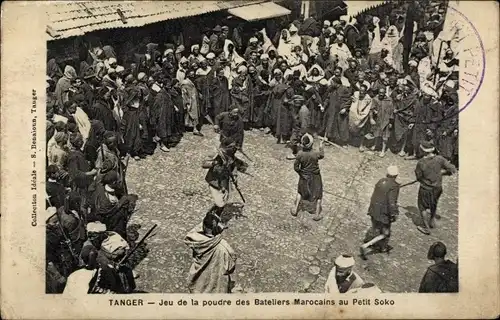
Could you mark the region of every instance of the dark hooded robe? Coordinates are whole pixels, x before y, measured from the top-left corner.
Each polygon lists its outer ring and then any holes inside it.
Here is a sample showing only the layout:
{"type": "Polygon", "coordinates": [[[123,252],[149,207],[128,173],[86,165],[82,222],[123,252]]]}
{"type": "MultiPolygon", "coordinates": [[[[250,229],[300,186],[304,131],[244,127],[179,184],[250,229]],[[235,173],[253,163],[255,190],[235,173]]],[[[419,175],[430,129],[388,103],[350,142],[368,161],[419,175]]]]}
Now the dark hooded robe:
{"type": "Polygon", "coordinates": [[[394,122],[394,132],[396,141],[400,141],[404,135],[408,133],[409,129],[408,128],[409,124],[414,123],[415,119],[414,114],[415,107],[419,102],[418,98],[415,94],[411,94],[401,99],[403,100],[395,100],[394,103],[395,107],[394,122]]]}
{"type": "Polygon", "coordinates": [[[455,160],[458,155],[458,135],[454,135],[454,131],[459,129],[458,128],[459,121],[458,116],[458,107],[455,103],[454,105],[444,107],[437,131],[437,148],[442,156],[451,161],[455,160]]]}
{"type": "Polygon", "coordinates": [[[120,129],[124,140],[124,146],[123,144],[124,151],[132,156],[138,156],[142,154],[142,140],[141,129],[140,108],[135,108],[131,106],[126,106],[123,115],[120,129]]]}
{"type": "Polygon", "coordinates": [[[349,136],[349,110],[351,103],[351,93],[350,89],[340,84],[337,89],[331,89],[327,94],[327,98],[325,104],[326,109],[324,119],[324,124],[325,136],[330,140],[339,141],[344,144],[348,142],[349,136]],[[345,114],[340,114],[340,111],[345,108],[346,110],[345,114]]]}
{"type": "Polygon", "coordinates": [[[427,140],[434,139],[438,123],[440,118],[440,113],[442,108],[440,102],[432,98],[428,103],[424,102],[423,98],[420,98],[418,103],[415,105],[414,114],[415,124],[413,130],[412,144],[415,150],[419,150],[419,146],[422,141],[427,140]],[[426,133],[427,129],[431,131],[431,136],[426,133]]]}
{"type": "Polygon", "coordinates": [[[314,128],[316,132],[320,131],[323,125],[324,111],[322,113],[320,106],[323,104],[322,93],[324,91],[322,87],[319,83],[312,83],[308,89],[305,93],[306,102],[305,103],[310,111],[310,116],[309,127],[314,128]]]}
{"type": "Polygon", "coordinates": [[[162,88],[155,98],[151,111],[151,115],[152,125],[154,125],[156,129],[156,135],[166,143],[170,142],[169,139],[171,139],[174,134],[173,127],[175,120],[175,114],[174,105],[170,95],[166,88],[162,88]]]}
{"type": "MultiPolygon", "coordinates": [[[[167,90],[173,102],[175,111],[174,116],[174,121],[172,129],[172,133],[176,139],[180,139],[185,130],[184,127],[184,123],[185,119],[182,95],[178,86],[174,85],[167,90]]],[[[178,80],[173,80],[176,81],[178,80]]]]}
{"type": "Polygon", "coordinates": [[[47,260],[53,262],[60,274],[66,277],[77,268],[77,257],[73,256],[72,251],[77,254],[81,249],[86,238],[85,224],[81,217],[73,212],[67,212],[64,206],[63,206],[58,209],[56,214],[52,215],[46,222],[47,234],[47,260]],[[67,242],[66,243],[66,238],[71,241],[67,242]],[[71,246],[71,250],[68,245],[69,243],[71,246]]]}
{"type": "Polygon", "coordinates": [[[128,221],[134,209],[137,199],[137,195],[128,195],[120,197],[117,203],[112,203],[106,194],[104,186],[100,183],[98,183],[94,192],[91,210],[92,213],[89,217],[89,221],[99,221],[105,224],[107,231],[113,231],[119,234],[122,238],[127,239],[127,234],[126,229],[128,221]]]}
{"type": "Polygon", "coordinates": [[[419,289],[419,293],[445,293],[458,292],[459,287],[458,276],[458,265],[449,260],[442,261],[444,262],[437,263],[429,267],[421,281],[419,289]]]}
{"type": "Polygon", "coordinates": [[[372,105],[371,107],[374,119],[376,124],[371,126],[373,134],[375,138],[381,138],[386,141],[389,139],[390,133],[389,129],[389,125],[393,120],[394,105],[393,100],[386,96],[382,100],[376,95],[372,100],[372,105]]]}
{"type": "Polygon", "coordinates": [[[89,163],[85,158],[84,153],[80,150],[73,150],[69,152],[66,167],[69,174],[71,187],[75,191],[82,197],[82,201],[86,202],[88,198],[88,188],[93,181],[93,177],[85,174],[91,170],[89,163]]]}
{"type": "Polygon", "coordinates": [[[212,100],[213,112],[213,116],[216,117],[223,112],[228,111],[230,107],[231,103],[231,97],[229,88],[228,84],[228,80],[226,77],[218,78],[220,77],[215,77],[211,85],[211,91],[212,95],[211,96],[212,100]]]}
{"type": "Polygon", "coordinates": [[[267,101],[267,96],[265,91],[264,84],[260,79],[256,73],[253,77],[249,75],[248,80],[248,92],[250,108],[250,117],[249,121],[253,127],[258,128],[263,127],[263,115],[265,104],[267,101]]]}
{"type": "Polygon", "coordinates": [[[104,127],[107,131],[112,131],[116,132],[118,130],[117,123],[113,114],[113,112],[109,103],[103,99],[100,95],[95,101],[90,111],[90,118],[94,120],[98,120],[103,123],[104,127]]]}
{"type": "Polygon", "coordinates": [[[239,109],[241,115],[244,122],[246,123],[250,121],[250,100],[248,91],[249,81],[246,77],[243,78],[240,75],[233,80],[231,91],[231,100],[234,107],[239,109]]]}
{"type": "Polygon", "coordinates": [[[89,136],[86,142],[84,147],[84,151],[85,159],[90,162],[90,167],[94,167],[95,162],[97,159],[97,150],[103,142],[103,135],[106,130],[105,129],[102,121],[98,120],[90,120],[91,128],[89,132],[89,136]]]}
{"type": "Polygon", "coordinates": [[[213,70],[211,70],[205,75],[198,74],[194,82],[196,86],[197,90],[199,94],[199,100],[200,116],[204,116],[211,113],[212,108],[211,103],[211,86],[212,78],[214,77],[213,70]]]}
{"type": "Polygon", "coordinates": [[[288,100],[293,97],[293,89],[288,84],[284,83],[280,83],[275,86],[271,89],[267,107],[269,111],[269,115],[270,125],[272,131],[277,137],[284,136],[291,136],[292,116],[288,104],[288,100]]]}

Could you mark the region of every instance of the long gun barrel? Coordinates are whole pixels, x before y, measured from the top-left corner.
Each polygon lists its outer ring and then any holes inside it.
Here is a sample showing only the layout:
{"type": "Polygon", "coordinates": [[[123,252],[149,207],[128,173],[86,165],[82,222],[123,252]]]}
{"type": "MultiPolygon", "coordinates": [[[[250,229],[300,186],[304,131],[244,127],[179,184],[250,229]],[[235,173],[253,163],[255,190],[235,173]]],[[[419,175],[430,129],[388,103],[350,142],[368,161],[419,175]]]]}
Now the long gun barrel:
{"type": "Polygon", "coordinates": [[[140,240],[132,249],[124,256],[118,264],[119,265],[120,265],[124,264],[137,249],[147,238],[154,230],[157,226],[157,224],[154,224],[151,228],[140,240]]]}

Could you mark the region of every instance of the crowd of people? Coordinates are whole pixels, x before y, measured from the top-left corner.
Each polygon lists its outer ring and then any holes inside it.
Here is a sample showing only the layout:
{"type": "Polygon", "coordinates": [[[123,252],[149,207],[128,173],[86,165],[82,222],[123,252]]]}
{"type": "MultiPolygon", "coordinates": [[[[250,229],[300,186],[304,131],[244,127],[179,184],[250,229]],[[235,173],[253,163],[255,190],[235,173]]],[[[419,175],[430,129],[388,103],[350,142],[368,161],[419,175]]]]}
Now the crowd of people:
{"type": "MultiPolygon", "coordinates": [[[[264,29],[256,32],[245,45],[237,31],[219,25],[204,31],[201,43],[186,48],[182,45],[148,43],[142,53],[136,53],[133,60],[119,61],[112,45],[90,49],[77,68],[67,64],[61,69],[54,59],[48,60],[47,68],[47,292],[77,291],[70,278],[77,272],[91,283],[88,292],[131,292],[135,290],[134,274],[125,254],[136,244],[137,234],[128,230],[127,225],[139,196],[128,193],[126,177],[129,158],[139,161],[158,150],[168,152],[189,132],[201,139],[208,123],[217,131],[236,132],[236,136],[221,138],[222,147],[243,151],[243,130],[260,130],[289,146],[292,152],[287,158],[296,159],[305,133],[309,135],[306,145],[319,135],[326,144],[347,148],[351,144],[359,145],[359,152],[379,151],[378,156],[384,157],[390,148],[406,159],[421,158],[421,141],[430,144],[445,158],[453,162],[458,160],[458,60],[454,37],[445,38],[439,30],[443,22],[444,6],[426,8],[426,20],[415,23],[414,38],[407,67],[403,65],[404,16],[393,15],[383,19],[366,15],[358,20],[343,15],[339,20],[320,23],[313,17],[292,22],[271,40],[264,29]]],[[[187,237],[186,243],[192,248],[205,241],[202,252],[207,244],[201,234],[215,241],[214,234],[224,229],[213,216],[207,216],[200,231],[187,237]]],[[[223,257],[233,251],[226,242],[223,257]]],[[[221,208],[217,203],[217,189],[212,187],[216,207],[221,208]]],[[[203,284],[190,283],[192,288],[206,288],[203,284]]],[[[235,266],[216,265],[217,270],[235,266]]],[[[315,155],[316,162],[323,155],[315,155]]]]}

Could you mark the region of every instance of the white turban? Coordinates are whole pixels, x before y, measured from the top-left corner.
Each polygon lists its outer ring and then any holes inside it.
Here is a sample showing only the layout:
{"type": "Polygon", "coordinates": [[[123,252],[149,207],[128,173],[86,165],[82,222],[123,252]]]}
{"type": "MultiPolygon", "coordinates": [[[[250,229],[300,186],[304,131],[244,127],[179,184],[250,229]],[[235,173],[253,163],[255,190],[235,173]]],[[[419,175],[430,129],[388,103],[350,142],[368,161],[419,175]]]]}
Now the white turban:
{"type": "Polygon", "coordinates": [[[260,58],[261,60],[265,60],[269,59],[269,55],[265,53],[263,54],[262,54],[260,58]]]}
{"type": "Polygon", "coordinates": [[[428,83],[423,86],[422,85],[421,91],[425,94],[433,97],[437,97],[438,95],[436,91],[435,91],[428,83]]]}
{"type": "Polygon", "coordinates": [[[349,22],[349,17],[347,15],[343,15],[339,17],[340,21],[349,22]]]}
{"type": "Polygon", "coordinates": [[[387,175],[391,176],[395,176],[399,175],[399,171],[397,166],[396,165],[392,165],[387,168],[387,175]]]}
{"type": "Polygon", "coordinates": [[[412,66],[417,67],[418,66],[418,62],[414,60],[410,60],[408,63],[409,66],[412,66]]]}
{"type": "Polygon", "coordinates": [[[109,58],[108,62],[110,65],[118,62],[117,61],[115,58],[111,57],[112,58],[109,58]]]}
{"type": "Polygon", "coordinates": [[[173,49],[166,49],[164,53],[164,55],[166,55],[170,53],[172,53],[173,55],[174,51],[173,49]]]}
{"type": "Polygon", "coordinates": [[[253,37],[249,39],[249,43],[253,43],[258,42],[258,39],[255,37],[253,37]]]}
{"type": "Polygon", "coordinates": [[[56,214],[57,210],[57,208],[53,207],[48,207],[45,212],[45,219],[46,221],[54,215],[56,214]]]}
{"type": "Polygon", "coordinates": [[[214,59],[215,58],[215,54],[213,52],[209,52],[206,56],[207,59],[214,59]]]}
{"type": "Polygon", "coordinates": [[[453,80],[449,80],[445,82],[445,84],[446,86],[451,88],[455,88],[455,82],[453,80]]]}
{"type": "Polygon", "coordinates": [[[237,70],[238,74],[242,74],[240,73],[247,71],[247,67],[243,65],[242,65],[240,66],[239,66],[237,70]]]}
{"type": "Polygon", "coordinates": [[[145,78],[146,76],[147,75],[143,72],[140,72],[137,77],[138,80],[141,80],[145,78]]]}
{"type": "Polygon", "coordinates": [[[104,232],[108,229],[106,229],[106,225],[100,222],[91,222],[87,224],[87,232],[92,232],[96,233],[100,232],[104,232]]]}
{"type": "Polygon", "coordinates": [[[125,68],[122,66],[118,66],[117,65],[116,70],[117,73],[125,71],[125,68]]]}
{"type": "Polygon", "coordinates": [[[343,269],[353,267],[355,263],[355,261],[353,257],[348,255],[340,255],[340,256],[336,258],[335,263],[336,266],[343,269]]]}
{"type": "Polygon", "coordinates": [[[331,22],[329,20],[325,20],[323,23],[324,26],[326,26],[330,27],[331,26],[331,22]]]}
{"type": "Polygon", "coordinates": [[[338,20],[334,20],[332,23],[332,27],[333,27],[340,24],[340,21],[338,20]]]}

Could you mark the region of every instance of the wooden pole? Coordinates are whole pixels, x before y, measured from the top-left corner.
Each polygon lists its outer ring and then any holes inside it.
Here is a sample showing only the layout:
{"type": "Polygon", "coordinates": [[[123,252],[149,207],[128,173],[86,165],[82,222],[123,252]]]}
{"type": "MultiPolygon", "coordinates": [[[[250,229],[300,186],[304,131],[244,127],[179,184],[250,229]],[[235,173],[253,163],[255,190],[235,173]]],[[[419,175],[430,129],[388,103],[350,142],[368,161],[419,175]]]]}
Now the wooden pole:
{"type": "Polygon", "coordinates": [[[413,39],[414,15],[416,8],[415,1],[411,1],[409,5],[406,13],[405,26],[403,38],[403,67],[405,71],[408,71],[408,67],[409,57],[411,50],[413,39]]]}

